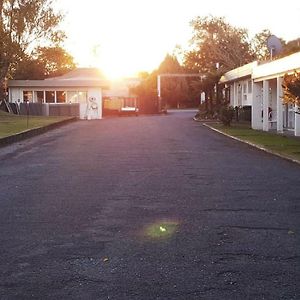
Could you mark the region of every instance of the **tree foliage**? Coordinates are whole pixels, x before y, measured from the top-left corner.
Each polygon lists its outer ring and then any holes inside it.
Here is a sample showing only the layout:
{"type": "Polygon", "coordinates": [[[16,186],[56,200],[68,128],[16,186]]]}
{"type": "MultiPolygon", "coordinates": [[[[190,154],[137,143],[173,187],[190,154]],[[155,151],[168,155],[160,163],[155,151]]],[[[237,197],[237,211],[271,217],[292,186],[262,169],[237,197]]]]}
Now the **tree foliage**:
{"type": "Polygon", "coordinates": [[[62,47],[56,46],[54,47],[39,47],[37,50],[37,60],[41,62],[44,66],[45,70],[45,76],[48,77],[59,76],[64,74],[74,69],[76,65],[75,65],[73,57],[64,49],[62,47]]]}
{"type": "Polygon", "coordinates": [[[17,62],[19,63],[14,64],[14,68],[11,69],[10,73],[10,77],[17,80],[40,80],[45,78],[44,69],[44,67],[41,62],[36,59],[34,59],[30,56],[26,55],[22,59],[17,62]]]}
{"type": "MultiPolygon", "coordinates": [[[[47,43],[52,43],[57,44],[65,38],[64,33],[57,28],[62,19],[62,15],[54,11],[53,6],[53,0],[0,0],[0,85],[3,87],[6,78],[10,68],[40,45],[47,43]]],[[[1,93],[3,90],[1,87],[1,93]]]]}
{"type": "MultiPolygon", "coordinates": [[[[266,60],[270,58],[270,54],[267,48],[267,39],[271,34],[270,30],[266,29],[255,35],[253,39],[249,38],[247,30],[237,27],[232,26],[223,17],[205,16],[207,17],[198,17],[191,21],[193,32],[190,50],[183,53],[183,66],[181,66],[175,56],[168,55],[156,71],[144,77],[142,83],[137,89],[139,94],[142,98],[149,97],[149,99],[153,99],[157,98],[157,75],[164,73],[196,73],[203,75],[201,79],[173,79],[162,78],[162,97],[173,107],[177,106],[180,101],[186,102],[190,99],[199,99],[201,92],[205,92],[206,96],[206,100],[203,106],[209,114],[214,115],[225,102],[218,86],[219,78],[226,72],[233,69],[256,60],[266,60]]],[[[288,55],[300,50],[300,39],[286,43],[282,39],[283,51],[278,57],[288,55]]],[[[176,51],[182,57],[182,50],[177,46],[176,51]]]]}
{"type": "Polygon", "coordinates": [[[285,56],[290,55],[292,54],[300,51],[300,38],[293,40],[286,43],[284,43],[283,50],[281,54],[280,55],[281,57],[285,56]]]}
{"type": "Polygon", "coordinates": [[[53,77],[62,75],[72,70],[76,67],[73,57],[68,53],[63,48],[58,46],[52,47],[40,47],[30,56],[26,56],[20,60],[11,76],[15,79],[43,79],[49,77],[53,77]]]}
{"type": "Polygon", "coordinates": [[[290,75],[286,74],[284,77],[282,87],[283,85],[283,99],[284,103],[288,104],[292,104],[300,106],[300,73],[296,71],[294,73],[290,75]]]}
{"type": "Polygon", "coordinates": [[[211,112],[215,107],[220,105],[221,100],[221,95],[216,87],[222,74],[230,70],[250,62],[254,60],[255,56],[252,51],[247,32],[245,29],[232,26],[222,17],[207,16],[203,17],[198,17],[191,21],[191,25],[193,29],[193,35],[191,41],[191,50],[185,53],[184,66],[194,73],[201,73],[205,75],[205,79],[195,80],[192,85],[195,91],[204,91],[209,102],[206,102],[206,110],[211,112]]]}
{"type": "MultiPolygon", "coordinates": [[[[161,77],[161,96],[163,101],[166,106],[174,108],[176,107],[185,106],[185,102],[189,101],[189,96],[187,80],[185,77],[161,77]]],[[[167,54],[164,60],[160,65],[158,69],[158,74],[183,74],[185,71],[183,67],[179,63],[176,57],[172,55],[167,54]]]]}
{"type": "Polygon", "coordinates": [[[251,47],[256,59],[261,61],[262,60],[266,60],[270,58],[270,54],[268,49],[267,46],[267,40],[272,34],[270,30],[269,29],[265,29],[258,33],[257,33],[251,41],[251,47]]]}
{"type": "MultiPolygon", "coordinates": [[[[252,49],[256,59],[260,61],[268,60],[272,57],[267,47],[267,42],[268,38],[273,34],[267,29],[265,29],[259,33],[257,33],[251,41],[252,49]]],[[[278,39],[280,40],[282,47],[282,51],[279,53],[274,57],[275,59],[287,56],[300,51],[300,38],[287,42],[285,41],[281,38],[278,39]]]]}
{"type": "MultiPolygon", "coordinates": [[[[147,111],[157,111],[158,107],[158,102],[157,79],[158,75],[167,74],[181,74],[185,72],[185,70],[179,63],[176,57],[172,55],[167,54],[165,58],[159,66],[158,69],[154,71],[150,74],[142,73],[140,77],[142,80],[141,84],[133,89],[133,92],[138,95],[141,105],[145,107],[147,111]]],[[[162,106],[174,107],[185,106],[189,106],[193,105],[190,100],[189,94],[188,81],[184,78],[170,77],[165,77],[161,76],[161,86],[162,106]]]]}
{"type": "Polygon", "coordinates": [[[198,17],[191,22],[191,25],[193,29],[193,36],[191,41],[192,45],[192,50],[186,53],[185,61],[185,65],[190,69],[207,73],[216,73],[216,71],[223,73],[231,69],[235,68],[252,61],[254,57],[251,51],[250,45],[248,41],[248,35],[246,30],[241,28],[235,27],[229,24],[224,18],[220,17],[207,16],[205,17],[198,17]],[[220,66],[217,71],[216,65],[220,66]]]}
{"type": "Polygon", "coordinates": [[[184,71],[182,67],[179,63],[176,57],[169,54],[167,54],[165,58],[161,63],[158,69],[159,73],[163,74],[172,73],[184,73],[184,71]]]}
{"type": "Polygon", "coordinates": [[[158,75],[157,71],[153,71],[152,73],[143,72],[139,74],[140,80],[141,78],[141,83],[137,86],[133,87],[130,89],[133,94],[137,95],[139,103],[139,106],[140,112],[145,113],[156,113],[158,110],[157,86],[157,75],[158,75]]]}

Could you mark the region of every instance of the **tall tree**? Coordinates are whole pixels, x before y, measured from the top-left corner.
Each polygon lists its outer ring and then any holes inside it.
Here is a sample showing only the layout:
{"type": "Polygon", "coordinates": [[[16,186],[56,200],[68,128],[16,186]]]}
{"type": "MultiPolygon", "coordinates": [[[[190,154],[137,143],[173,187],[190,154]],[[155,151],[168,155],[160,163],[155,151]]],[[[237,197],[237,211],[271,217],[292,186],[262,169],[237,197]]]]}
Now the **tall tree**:
{"type": "Polygon", "coordinates": [[[54,11],[53,6],[54,0],[0,0],[0,98],[4,97],[3,96],[5,80],[12,65],[16,63],[26,54],[28,54],[39,45],[47,43],[59,43],[64,37],[64,33],[57,28],[62,19],[62,15],[54,11]]]}
{"type": "MultiPolygon", "coordinates": [[[[186,78],[182,77],[161,77],[161,93],[163,101],[167,106],[180,108],[180,104],[184,106],[188,99],[188,87],[186,78]]],[[[167,54],[165,58],[158,68],[158,74],[182,74],[185,70],[179,63],[176,57],[172,55],[167,54]]]]}
{"type": "Polygon", "coordinates": [[[73,57],[62,48],[58,46],[53,47],[39,47],[35,53],[30,56],[26,56],[19,61],[12,73],[12,77],[15,79],[43,79],[49,77],[53,77],[62,75],[72,70],[76,67],[73,57]]]}
{"type": "Polygon", "coordinates": [[[261,61],[262,60],[266,60],[270,58],[270,54],[268,49],[267,46],[267,40],[272,34],[269,29],[265,29],[255,35],[251,41],[251,47],[256,59],[261,61]]]}
{"type": "Polygon", "coordinates": [[[44,65],[36,59],[34,59],[30,56],[26,55],[16,63],[15,63],[13,68],[11,68],[10,75],[11,79],[22,80],[40,80],[45,78],[45,76],[44,65]]]}
{"type": "Polygon", "coordinates": [[[285,56],[290,55],[292,54],[300,51],[300,38],[293,40],[288,42],[283,45],[283,50],[281,54],[280,55],[281,57],[285,56]]]}
{"type": "MultiPolygon", "coordinates": [[[[259,33],[257,33],[251,41],[252,49],[255,56],[257,60],[261,61],[265,60],[269,60],[271,57],[270,51],[268,50],[267,43],[268,38],[273,34],[267,28],[259,33]]],[[[287,42],[286,42],[281,38],[278,39],[280,40],[282,47],[282,51],[279,53],[274,57],[272,58],[278,58],[286,56],[300,51],[300,38],[287,42]]]]}
{"type": "Polygon", "coordinates": [[[183,73],[184,71],[182,67],[179,63],[177,59],[174,55],[167,54],[164,59],[161,63],[158,69],[159,72],[163,74],[164,73],[183,73]]]}
{"type": "Polygon", "coordinates": [[[220,100],[218,96],[217,84],[222,74],[230,70],[250,62],[253,61],[255,56],[251,50],[247,31],[244,29],[232,26],[222,17],[207,16],[205,17],[198,17],[191,21],[191,25],[193,29],[193,35],[191,41],[192,50],[188,51],[185,56],[184,63],[186,68],[194,72],[205,74],[205,80],[197,81],[194,82],[194,87],[206,92],[207,97],[210,99],[210,106],[213,107],[212,103],[215,101],[217,105],[220,100]]]}
{"type": "MultiPolygon", "coordinates": [[[[185,71],[178,61],[176,57],[172,55],[167,54],[165,58],[159,66],[157,70],[155,70],[150,74],[144,73],[146,72],[140,74],[141,82],[138,86],[131,90],[138,96],[141,110],[142,111],[147,113],[152,112],[157,112],[159,108],[158,101],[157,83],[157,79],[158,75],[165,74],[184,73],[185,71]]],[[[188,87],[185,78],[175,78],[177,77],[167,78],[163,77],[161,80],[161,91],[163,103],[162,102],[162,107],[165,107],[167,105],[173,107],[178,107],[179,104],[190,105],[188,95],[188,87]]]]}
{"type": "Polygon", "coordinates": [[[137,95],[139,104],[139,108],[142,113],[156,113],[158,112],[158,108],[157,85],[157,76],[158,74],[157,69],[150,74],[146,72],[143,72],[139,74],[139,78],[141,79],[141,83],[137,86],[131,88],[131,92],[137,95]]]}
{"type": "Polygon", "coordinates": [[[58,46],[52,47],[38,47],[36,55],[37,59],[44,67],[45,77],[50,77],[63,75],[69,71],[73,70],[76,66],[74,62],[74,58],[63,48],[58,46]]]}
{"type": "Polygon", "coordinates": [[[254,56],[251,50],[247,31],[244,29],[235,27],[226,22],[225,18],[219,17],[208,16],[204,17],[198,17],[191,22],[191,25],[193,29],[193,34],[191,42],[192,46],[192,50],[186,53],[185,64],[189,68],[208,73],[215,73],[216,67],[217,65],[219,72],[224,72],[252,61],[254,56]]]}

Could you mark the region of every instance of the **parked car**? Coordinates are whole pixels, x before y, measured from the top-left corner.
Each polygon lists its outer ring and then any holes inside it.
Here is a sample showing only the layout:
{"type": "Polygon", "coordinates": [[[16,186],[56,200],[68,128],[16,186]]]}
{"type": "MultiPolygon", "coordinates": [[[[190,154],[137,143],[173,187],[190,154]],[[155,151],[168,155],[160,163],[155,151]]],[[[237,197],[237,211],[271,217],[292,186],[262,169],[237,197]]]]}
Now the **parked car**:
{"type": "Polygon", "coordinates": [[[133,107],[125,106],[126,107],[122,107],[119,111],[119,115],[133,115],[138,116],[139,109],[137,107],[133,107]]]}

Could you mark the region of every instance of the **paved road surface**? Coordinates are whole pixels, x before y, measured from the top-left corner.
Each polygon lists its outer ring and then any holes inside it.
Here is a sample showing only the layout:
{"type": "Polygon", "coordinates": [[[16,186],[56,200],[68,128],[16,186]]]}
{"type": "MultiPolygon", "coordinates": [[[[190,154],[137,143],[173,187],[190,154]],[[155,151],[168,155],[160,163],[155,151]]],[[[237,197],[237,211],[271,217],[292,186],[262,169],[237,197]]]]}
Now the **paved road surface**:
{"type": "Polygon", "coordinates": [[[111,299],[115,300],[156,299],[300,299],[299,257],[300,211],[300,166],[256,150],[215,133],[191,120],[193,112],[173,113],[167,116],[157,116],[108,119],[100,121],[77,122],[19,144],[0,149],[1,198],[0,205],[0,299],[111,299]]]}

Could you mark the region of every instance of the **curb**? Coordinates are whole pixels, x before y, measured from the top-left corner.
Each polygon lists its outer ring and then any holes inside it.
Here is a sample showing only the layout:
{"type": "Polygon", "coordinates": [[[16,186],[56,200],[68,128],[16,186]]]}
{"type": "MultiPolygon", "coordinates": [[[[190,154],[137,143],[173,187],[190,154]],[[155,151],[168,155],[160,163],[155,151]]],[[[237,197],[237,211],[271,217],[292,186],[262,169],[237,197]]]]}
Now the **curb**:
{"type": "Polygon", "coordinates": [[[280,154],[271,150],[265,148],[256,144],[243,140],[225,133],[205,123],[202,125],[222,135],[240,142],[246,144],[251,147],[253,147],[261,151],[263,151],[269,154],[274,155],[283,159],[296,163],[300,165],[300,161],[280,154]]]}
{"type": "Polygon", "coordinates": [[[44,133],[51,130],[75,121],[78,119],[74,116],[73,118],[67,119],[41,127],[31,129],[12,135],[2,138],[0,138],[0,147],[3,147],[11,144],[17,142],[36,136],[44,133]]]}

